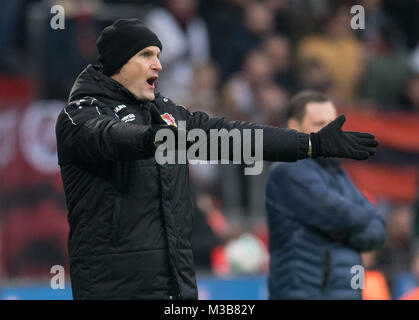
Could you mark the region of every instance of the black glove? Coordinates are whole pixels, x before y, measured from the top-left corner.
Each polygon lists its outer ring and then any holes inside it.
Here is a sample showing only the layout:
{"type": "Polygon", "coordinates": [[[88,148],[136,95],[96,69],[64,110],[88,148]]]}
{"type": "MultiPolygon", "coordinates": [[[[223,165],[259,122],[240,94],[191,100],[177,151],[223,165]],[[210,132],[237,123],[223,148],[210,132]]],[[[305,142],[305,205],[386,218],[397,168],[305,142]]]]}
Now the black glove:
{"type": "Polygon", "coordinates": [[[310,137],[312,144],[312,157],[315,158],[320,156],[327,157],[331,157],[348,158],[358,160],[364,160],[375,154],[376,147],[378,146],[378,142],[372,134],[359,132],[347,132],[340,130],[346,120],[345,116],[342,114],[333,121],[316,133],[311,133],[310,137]]]}

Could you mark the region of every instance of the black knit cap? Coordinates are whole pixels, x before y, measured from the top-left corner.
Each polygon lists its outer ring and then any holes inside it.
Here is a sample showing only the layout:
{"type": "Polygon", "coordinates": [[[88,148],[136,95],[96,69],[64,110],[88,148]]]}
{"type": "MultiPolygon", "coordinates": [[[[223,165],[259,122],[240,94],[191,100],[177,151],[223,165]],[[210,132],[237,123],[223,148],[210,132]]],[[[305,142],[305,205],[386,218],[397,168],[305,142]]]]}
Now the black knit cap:
{"type": "Polygon", "coordinates": [[[98,58],[99,62],[103,64],[103,73],[106,75],[111,76],[129,60],[133,56],[139,51],[149,46],[158,46],[162,51],[162,45],[156,34],[148,28],[138,19],[118,19],[111,25],[105,28],[97,39],[96,44],[99,53],[98,58]]]}

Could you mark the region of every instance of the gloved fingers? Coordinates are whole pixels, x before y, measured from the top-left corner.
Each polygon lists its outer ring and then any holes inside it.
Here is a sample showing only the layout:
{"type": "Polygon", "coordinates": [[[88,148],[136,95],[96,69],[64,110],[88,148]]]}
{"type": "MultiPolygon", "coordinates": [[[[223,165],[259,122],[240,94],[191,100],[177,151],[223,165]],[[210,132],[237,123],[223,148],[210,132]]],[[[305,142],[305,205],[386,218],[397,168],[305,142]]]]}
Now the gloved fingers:
{"type": "Polygon", "coordinates": [[[348,134],[349,134],[356,137],[360,138],[375,139],[375,136],[372,134],[371,133],[359,132],[346,131],[343,133],[348,134]]]}
{"type": "Polygon", "coordinates": [[[367,152],[370,156],[374,155],[376,150],[376,145],[379,143],[375,140],[371,139],[363,139],[352,137],[350,137],[348,142],[352,149],[354,149],[361,152],[367,152]]]}
{"type": "Polygon", "coordinates": [[[369,156],[368,152],[364,151],[359,151],[357,152],[357,156],[356,160],[366,160],[370,157],[369,156]]]}
{"type": "Polygon", "coordinates": [[[325,127],[318,132],[324,131],[336,131],[336,129],[339,129],[340,132],[340,130],[346,120],[346,118],[344,114],[343,114],[339,116],[331,122],[325,127]]]}
{"type": "Polygon", "coordinates": [[[369,147],[377,147],[379,144],[372,134],[367,133],[351,132],[344,132],[345,136],[350,139],[348,140],[354,141],[359,144],[369,147]]]}
{"type": "Polygon", "coordinates": [[[379,144],[377,140],[373,139],[357,138],[353,139],[358,143],[364,146],[368,147],[372,147],[376,148],[379,144]]]}
{"type": "Polygon", "coordinates": [[[368,151],[360,149],[351,149],[352,152],[351,153],[350,158],[356,160],[366,160],[368,159],[370,155],[368,151]]]}
{"type": "Polygon", "coordinates": [[[370,156],[373,156],[375,154],[376,150],[376,148],[370,147],[366,147],[364,146],[359,148],[362,149],[364,151],[368,152],[370,156]]]}
{"type": "Polygon", "coordinates": [[[346,120],[346,118],[344,114],[339,115],[334,121],[334,123],[335,121],[338,126],[339,124],[339,127],[342,127],[346,120]]]}
{"type": "Polygon", "coordinates": [[[374,155],[376,150],[375,145],[376,147],[376,142],[374,142],[375,140],[368,139],[364,139],[356,138],[352,136],[348,135],[346,135],[346,141],[349,146],[350,146],[350,150],[355,154],[356,154],[356,159],[359,160],[363,160],[368,159],[368,157],[374,155]],[[365,156],[366,154],[367,156],[366,158],[365,156]]]}

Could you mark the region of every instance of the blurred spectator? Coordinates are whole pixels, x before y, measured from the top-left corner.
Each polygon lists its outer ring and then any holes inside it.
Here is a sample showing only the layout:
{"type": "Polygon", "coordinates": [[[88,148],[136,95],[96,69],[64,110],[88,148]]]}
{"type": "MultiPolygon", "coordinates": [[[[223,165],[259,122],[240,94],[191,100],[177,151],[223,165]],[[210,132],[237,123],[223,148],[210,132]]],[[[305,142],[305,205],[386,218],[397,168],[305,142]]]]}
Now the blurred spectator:
{"type": "Polygon", "coordinates": [[[255,119],[256,122],[261,123],[265,123],[270,125],[279,126],[284,126],[285,119],[286,107],[288,103],[289,95],[287,90],[273,82],[269,82],[257,88],[256,95],[256,102],[255,104],[258,109],[262,111],[259,119],[255,119]]]}
{"type": "Polygon", "coordinates": [[[419,287],[418,287],[414,289],[401,297],[400,300],[419,300],[419,287]]]}
{"type": "Polygon", "coordinates": [[[309,33],[315,32],[320,30],[319,25],[320,21],[322,20],[329,9],[330,1],[326,0],[265,0],[265,2],[274,15],[276,27],[276,30],[280,33],[286,35],[293,43],[298,42],[301,38],[309,33]]]}
{"type": "Polygon", "coordinates": [[[410,268],[409,272],[403,273],[398,274],[395,282],[396,286],[395,291],[400,300],[419,300],[419,241],[416,241],[413,246],[412,250],[410,268]]]}
{"type": "MultiPolygon", "coordinates": [[[[285,90],[273,83],[273,69],[269,55],[261,49],[254,49],[249,52],[245,59],[242,71],[234,74],[222,89],[222,104],[225,108],[222,113],[229,118],[260,123],[279,123],[282,109],[288,98],[288,94],[285,90]]],[[[266,165],[261,175],[253,176],[243,176],[243,165],[235,165],[233,166],[222,166],[222,176],[221,185],[223,198],[222,202],[225,207],[226,216],[233,221],[240,220],[245,229],[251,221],[263,219],[263,188],[259,187],[266,183],[267,175],[266,165]]]]}
{"type": "Polygon", "coordinates": [[[385,276],[381,271],[376,268],[376,261],[377,251],[371,251],[362,253],[362,258],[365,269],[365,277],[364,288],[362,294],[363,300],[391,300],[391,295],[387,283],[385,276]]]}
{"type": "Polygon", "coordinates": [[[286,89],[292,94],[295,90],[295,85],[294,73],[292,69],[291,52],[291,45],[289,41],[285,36],[279,35],[272,35],[265,40],[262,45],[263,50],[269,55],[271,64],[274,74],[273,76],[275,81],[280,85],[286,89]]]}
{"type": "Polygon", "coordinates": [[[417,239],[419,239],[419,186],[417,186],[415,201],[413,209],[414,211],[414,228],[413,226],[414,232],[414,237],[417,239]]]}
{"type": "Polygon", "coordinates": [[[164,72],[159,78],[157,83],[158,89],[163,95],[170,96],[177,104],[185,104],[187,99],[188,91],[193,80],[193,70],[194,66],[208,62],[210,57],[209,37],[207,27],[203,19],[197,13],[197,0],[163,0],[164,6],[155,8],[150,11],[145,19],[146,24],[155,32],[164,45],[160,58],[164,72]]]}
{"type": "Polygon", "coordinates": [[[412,49],[416,46],[419,38],[419,2],[416,0],[400,0],[396,1],[390,0],[383,0],[384,8],[386,12],[390,17],[394,21],[399,25],[407,48],[412,49]]]}
{"type": "Polygon", "coordinates": [[[225,235],[228,229],[228,225],[222,213],[217,209],[211,196],[207,193],[196,194],[197,207],[192,236],[192,246],[196,268],[200,270],[210,271],[212,267],[211,255],[213,250],[217,247],[223,244],[225,235]]]}
{"type": "Polygon", "coordinates": [[[288,0],[266,0],[264,1],[269,8],[274,14],[275,23],[276,29],[279,33],[289,36],[291,32],[290,18],[290,9],[289,11],[290,1],[288,0]]]}
{"type": "Polygon", "coordinates": [[[242,120],[254,121],[258,116],[259,111],[257,108],[255,102],[255,95],[257,88],[266,84],[272,81],[273,71],[270,58],[264,51],[257,49],[250,51],[245,58],[243,70],[233,75],[229,81],[225,85],[223,89],[223,103],[227,109],[227,114],[231,115],[231,118],[242,120]]]}
{"type": "Polygon", "coordinates": [[[299,65],[298,73],[299,89],[302,90],[313,90],[321,92],[325,94],[330,95],[334,88],[332,78],[330,73],[325,66],[324,63],[319,60],[315,59],[311,59],[305,61],[299,65]]]}
{"type": "Polygon", "coordinates": [[[196,197],[197,211],[192,236],[192,243],[194,254],[195,265],[203,271],[207,271],[211,270],[214,274],[223,275],[228,274],[232,271],[225,250],[227,244],[233,241],[242,235],[243,231],[238,225],[232,224],[227,220],[220,208],[220,203],[212,196],[208,193],[202,191],[200,194],[196,193],[196,197]]]}
{"type": "Polygon", "coordinates": [[[230,59],[228,55],[228,51],[231,50],[231,39],[233,39],[235,34],[238,34],[242,27],[243,16],[244,12],[244,7],[247,0],[213,0],[209,1],[200,1],[200,11],[203,17],[207,22],[211,45],[212,56],[219,66],[222,83],[232,71],[233,66],[230,66],[230,59]]]}
{"type": "Polygon", "coordinates": [[[376,104],[377,108],[381,110],[388,109],[396,109],[400,108],[400,96],[406,83],[409,72],[409,62],[406,53],[398,49],[397,40],[397,34],[391,26],[387,25],[380,29],[374,42],[370,43],[371,49],[368,60],[365,67],[362,83],[362,96],[373,100],[376,104]]]}
{"type": "Polygon", "coordinates": [[[409,272],[410,268],[410,256],[412,241],[412,224],[413,214],[412,209],[409,205],[403,204],[394,204],[389,211],[387,221],[387,235],[386,244],[380,252],[377,258],[377,266],[385,275],[388,282],[393,300],[400,297],[402,292],[400,284],[397,280],[397,275],[409,272]]]}
{"type": "Polygon", "coordinates": [[[260,45],[265,38],[274,32],[275,28],[275,24],[273,14],[265,3],[259,1],[251,0],[244,3],[244,15],[242,23],[234,29],[226,43],[219,43],[224,50],[220,53],[218,62],[223,72],[222,75],[222,79],[226,81],[232,73],[239,71],[248,53],[260,45]]]}
{"type": "MultiPolygon", "coordinates": [[[[191,88],[188,91],[189,94],[186,105],[191,106],[187,109],[192,112],[198,111],[202,111],[212,116],[222,115],[222,108],[218,91],[219,77],[218,69],[216,67],[214,63],[210,62],[209,63],[195,66],[194,71],[193,80],[191,84],[191,88]]],[[[211,164],[208,163],[204,164],[199,163],[197,164],[191,164],[189,167],[191,180],[196,187],[196,193],[198,197],[202,194],[207,194],[219,198],[220,194],[218,186],[221,178],[221,169],[219,165],[211,164]]]]}
{"type": "Polygon", "coordinates": [[[364,7],[365,13],[365,28],[360,30],[359,31],[366,46],[366,49],[374,51],[374,47],[381,36],[381,31],[383,27],[390,22],[390,21],[386,13],[383,9],[383,5],[382,0],[361,0],[360,5],[364,7]]]}
{"type": "Polygon", "coordinates": [[[214,116],[219,115],[222,110],[219,94],[218,87],[220,80],[219,71],[216,65],[211,61],[207,63],[195,66],[193,72],[193,79],[190,85],[188,92],[187,102],[186,105],[190,106],[189,109],[192,112],[200,110],[214,116]]]}
{"type": "Polygon", "coordinates": [[[99,9],[101,5],[100,0],[90,1],[82,0],[84,1],[70,0],[63,3],[66,16],[65,24],[65,28],[56,30],[52,29],[49,23],[45,23],[44,33],[45,39],[45,43],[42,49],[42,62],[37,70],[42,77],[41,90],[41,97],[48,99],[66,99],[75,79],[85,66],[91,63],[95,63],[97,54],[95,44],[97,33],[97,26],[93,16],[99,9]]]}
{"type": "Polygon", "coordinates": [[[22,68],[21,64],[23,59],[19,59],[16,43],[18,36],[18,32],[19,28],[17,23],[22,4],[23,0],[17,0],[15,1],[5,1],[2,5],[2,9],[0,12],[0,73],[6,73],[15,72],[22,68]]]}
{"type": "Polygon", "coordinates": [[[419,73],[412,73],[410,76],[404,89],[404,93],[402,102],[401,107],[400,109],[404,109],[413,112],[419,113],[419,73]]]}
{"type": "Polygon", "coordinates": [[[67,249],[68,225],[65,210],[59,206],[51,199],[46,198],[40,200],[31,207],[16,207],[4,213],[1,237],[0,236],[1,252],[1,265],[7,277],[12,278],[20,277],[23,278],[50,277],[50,270],[53,265],[62,265],[68,272],[68,254],[67,249]]]}
{"type": "Polygon", "coordinates": [[[410,62],[411,68],[412,68],[414,72],[419,73],[419,39],[416,47],[412,54],[411,53],[410,62]]]}
{"type": "MultiPolygon", "coordinates": [[[[405,204],[396,204],[392,209],[389,214],[389,221],[387,230],[388,234],[388,239],[389,245],[395,249],[408,248],[410,241],[412,237],[412,225],[413,213],[412,209],[409,205],[405,204]]],[[[402,262],[402,259],[399,259],[398,262],[402,262]]],[[[407,266],[408,262],[404,264],[407,266]]],[[[408,259],[404,260],[407,261],[408,259]]]]}
{"type": "Polygon", "coordinates": [[[323,33],[315,35],[311,35],[304,38],[299,42],[297,52],[298,63],[302,64],[307,61],[316,60],[320,62],[324,65],[330,75],[339,97],[346,105],[350,105],[355,100],[361,77],[361,72],[363,68],[363,49],[362,44],[355,36],[350,26],[350,7],[341,4],[337,9],[330,12],[323,27],[323,33]]]}

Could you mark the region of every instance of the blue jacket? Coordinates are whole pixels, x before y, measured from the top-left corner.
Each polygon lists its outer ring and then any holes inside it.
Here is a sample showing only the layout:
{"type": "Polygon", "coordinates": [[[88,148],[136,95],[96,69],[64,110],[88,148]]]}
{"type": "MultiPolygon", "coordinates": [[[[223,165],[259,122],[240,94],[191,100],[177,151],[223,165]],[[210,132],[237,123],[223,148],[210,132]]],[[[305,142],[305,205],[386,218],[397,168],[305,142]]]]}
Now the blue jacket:
{"type": "Polygon", "coordinates": [[[330,159],[307,159],[292,163],[281,163],[274,165],[271,171],[266,190],[266,207],[268,216],[270,256],[269,299],[362,299],[361,290],[351,288],[351,279],[356,285],[359,271],[350,268],[356,265],[363,265],[360,252],[378,249],[385,241],[385,221],[375,208],[354,186],[337,161],[330,159]]]}

